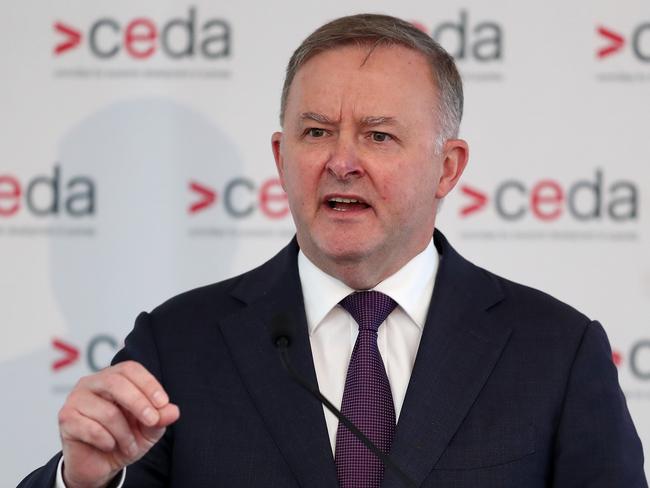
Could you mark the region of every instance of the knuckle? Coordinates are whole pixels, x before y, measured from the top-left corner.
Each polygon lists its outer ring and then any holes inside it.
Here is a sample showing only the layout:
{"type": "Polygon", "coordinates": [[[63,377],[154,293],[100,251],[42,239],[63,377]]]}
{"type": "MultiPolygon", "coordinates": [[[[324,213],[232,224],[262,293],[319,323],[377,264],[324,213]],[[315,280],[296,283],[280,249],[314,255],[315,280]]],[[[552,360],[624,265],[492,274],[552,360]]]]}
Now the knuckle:
{"type": "Polygon", "coordinates": [[[89,425],[87,430],[89,438],[92,442],[100,443],[105,441],[105,431],[99,424],[93,423],[89,425]]]}
{"type": "Polygon", "coordinates": [[[83,376],[78,380],[73,388],[72,392],[83,390],[92,389],[92,386],[97,383],[98,379],[103,378],[103,371],[83,376]]]}
{"type": "Polygon", "coordinates": [[[127,374],[131,371],[133,367],[132,364],[134,362],[130,360],[119,363],[116,368],[122,373],[127,374]]]}
{"type": "Polygon", "coordinates": [[[140,371],[141,366],[138,362],[131,360],[129,360],[119,364],[121,364],[121,366],[122,372],[128,375],[134,374],[138,374],[140,371]]]}
{"type": "Polygon", "coordinates": [[[89,426],[86,431],[89,443],[94,443],[98,441],[100,436],[99,430],[98,428],[94,426],[89,426]]]}
{"type": "Polygon", "coordinates": [[[80,395],[79,390],[72,390],[69,394],[65,401],[64,405],[74,405],[78,403],[79,401],[80,395]]]}
{"type": "Polygon", "coordinates": [[[82,377],[78,379],[73,388],[73,392],[74,391],[85,388],[89,380],[88,381],[89,376],[82,376],[82,377]]]}
{"type": "Polygon", "coordinates": [[[105,417],[107,421],[112,423],[120,419],[121,415],[121,411],[115,406],[111,405],[106,408],[105,415],[105,417]]]}
{"type": "Polygon", "coordinates": [[[150,398],[153,393],[158,390],[158,383],[152,378],[148,378],[142,385],[141,387],[143,392],[150,398]]]}
{"type": "Polygon", "coordinates": [[[57,416],[59,425],[63,425],[68,423],[71,419],[72,414],[72,410],[66,406],[63,406],[59,411],[57,416]]]}
{"type": "Polygon", "coordinates": [[[104,384],[106,389],[111,392],[118,390],[123,386],[123,384],[121,376],[116,374],[111,374],[106,376],[104,380],[104,384]]]}

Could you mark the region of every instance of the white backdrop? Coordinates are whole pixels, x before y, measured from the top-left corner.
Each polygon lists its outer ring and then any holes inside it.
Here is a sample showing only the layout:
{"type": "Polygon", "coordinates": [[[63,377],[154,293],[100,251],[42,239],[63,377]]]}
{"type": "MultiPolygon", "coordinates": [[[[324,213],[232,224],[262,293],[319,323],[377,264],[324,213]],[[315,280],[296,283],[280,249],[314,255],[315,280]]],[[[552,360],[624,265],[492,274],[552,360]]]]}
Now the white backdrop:
{"type": "Polygon", "coordinates": [[[466,111],[461,133],[471,146],[470,166],[455,194],[446,201],[437,223],[458,250],[475,262],[511,279],[541,288],[603,322],[611,340],[622,386],[644,445],[650,445],[650,259],[648,218],[650,187],[650,5],[643,1],[539,2],[456,0],[432,3],[353,0],[340,7],[326,2],[95,1],[43,2],[5,2],[0,20],[0,282],[0,389],[4,392],[0,420],[0,486],[11,486],[58,450],[56,413],[76,379],[106,365],[142,309],[148,310],[179,291],[232,276],[266,260],[288,241],[294,229],[276,179],[269,138],[278,127],[279,98],[286,61],[302,39],[324,21],[346,14],[368,11],[393,14],[415,22],[455,54],[465,81],[466,111]]]}

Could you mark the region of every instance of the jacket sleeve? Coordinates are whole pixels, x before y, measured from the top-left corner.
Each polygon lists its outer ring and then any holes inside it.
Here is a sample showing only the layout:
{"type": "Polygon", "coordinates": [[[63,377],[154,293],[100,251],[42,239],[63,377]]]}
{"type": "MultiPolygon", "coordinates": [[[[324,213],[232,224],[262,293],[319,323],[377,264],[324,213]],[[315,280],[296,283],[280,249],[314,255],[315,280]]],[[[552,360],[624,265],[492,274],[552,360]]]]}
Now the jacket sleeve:
{"type": "MultiPolygon", "coordinates": [[[[153,446],[143,458],[128,467],[126,477],[123,488],[148,487],[154,488],[167,486],[169,462],[171,447],[173,426],[170,426],[161,440],[153,446]]],[[[124,361],[133,360],[140,363],[157,378],[164,388],[164,380],[161,376],[160,362],[154,336],[151,329],[151,316],[144,312],[137,317],[133,331],[126,338],[124,348],[117,353],[112,362],[114,364],[124,361]]],[[[49,488],[55,486],[57,466],[62,453],[58,453],[47,464],[31,473],[19,484],[17,488],[49,488]]]]}
{"type": "Polygon", "coordinates": [[[587,326],[574,359],[565,395],[561,418],[556,436],[554,453],[553,487],[558,488],[588,487],[593,488],[608,488],[613,487],[642,488],[648,486],[644,475],[642,447],[628,410],[624,396],[619,386],[616,368],[611,358],[611,349],[605,332],[599,322],[593,322],[587,326]]]}
{"type": "Polygon", "coordinates": [[[21,481],[17,488],[49,488],[55,486],[57,468],[61,455],[60,451],[44,465],[31,473],[21,481]]]}

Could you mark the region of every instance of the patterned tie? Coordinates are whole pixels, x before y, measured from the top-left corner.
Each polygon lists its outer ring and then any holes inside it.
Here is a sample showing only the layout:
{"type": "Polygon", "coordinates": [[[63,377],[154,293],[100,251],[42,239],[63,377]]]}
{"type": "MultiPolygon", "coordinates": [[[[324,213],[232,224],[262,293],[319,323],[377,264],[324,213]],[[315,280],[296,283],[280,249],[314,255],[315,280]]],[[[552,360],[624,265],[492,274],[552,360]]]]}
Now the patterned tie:
{"type": "MultiPolygon", "coordinates": [[[[352,354],[347,374],[341,410],[382,452],[388,454],[394,437],[396,420],[393,401],[389,382],[377,344],[377,329],[398,304],[389,297],[377,291],[365,291],[350,294],[339,303],[353,316],[359,326],[359,333],[352,354]]],[[[381,461],[358,440],[346,427],[339,423],[336,439],[335,459],[340,488],[379,488],[383,478],[384,467],[381,461]]]]}

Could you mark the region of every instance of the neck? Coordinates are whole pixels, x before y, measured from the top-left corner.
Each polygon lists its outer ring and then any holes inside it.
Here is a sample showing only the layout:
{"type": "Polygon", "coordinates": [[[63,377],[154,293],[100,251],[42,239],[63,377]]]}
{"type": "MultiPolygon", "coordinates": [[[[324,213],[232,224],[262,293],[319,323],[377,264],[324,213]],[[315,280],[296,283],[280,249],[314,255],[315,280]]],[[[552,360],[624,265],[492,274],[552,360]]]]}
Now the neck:
{"type": "Polygon", "coordinates": [[[372,289],[378,284],[394,274],[425,249],[431,240],[430,236],[426,241],[419,242],[406,252],[404,249],[392,256],[381,255],[365,256],[361,258],[337,259],[330,258],[320,253],[314,253],[309,249],[301,246],[301,250],[310,261],[321,270],[344,283],[351,288],[357,290],[363,290],[372,289]]]}

